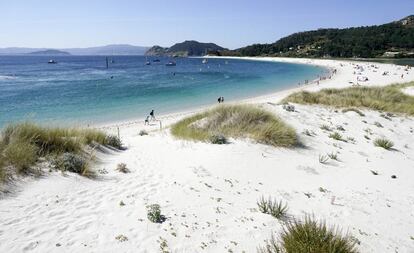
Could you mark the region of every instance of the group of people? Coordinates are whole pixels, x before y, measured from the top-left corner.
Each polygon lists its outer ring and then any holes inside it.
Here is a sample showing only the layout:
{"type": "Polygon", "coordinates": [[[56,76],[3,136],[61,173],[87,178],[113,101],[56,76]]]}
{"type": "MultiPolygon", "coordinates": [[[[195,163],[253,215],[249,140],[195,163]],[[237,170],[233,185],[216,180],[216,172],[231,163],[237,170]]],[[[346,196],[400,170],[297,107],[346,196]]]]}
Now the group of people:
{"type": "Polygon", "coordinates": [[[218,103],[224,103],[224,96],[223,98],[222,96],[218,98],[218,103]]]}

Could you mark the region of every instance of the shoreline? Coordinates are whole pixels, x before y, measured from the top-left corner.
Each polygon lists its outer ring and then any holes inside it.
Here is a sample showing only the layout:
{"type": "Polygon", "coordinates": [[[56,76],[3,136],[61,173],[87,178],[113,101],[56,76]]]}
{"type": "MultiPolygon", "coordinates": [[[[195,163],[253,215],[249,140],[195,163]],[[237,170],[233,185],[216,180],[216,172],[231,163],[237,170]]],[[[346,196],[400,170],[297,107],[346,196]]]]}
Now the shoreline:
{"type": "MultiPolygon", "coordinates": [[[[399,73],[403,66],[394,64],[364,61],[328,59],[294,58],[274,57],[244,57],[206,56],[201,58],[234,59],[241,60],[278,62],[296,64],[303,64],[321,67],[327,70],[332,79],[319,80],[317,84],[318,78],[310,81],[308,84],[301,83],[301,85],[262,95],[241,99],[234,100],[226,103],[231,104],[240,103],[257,104],[269,102],[270,99],[273,103],[277,103],[285,97],[292,93],[305,90],[308,91],[317,91],[324,88],[341,88],[350,87],[357,84],[356,77],[362,75],[353,74],[354,69],[349,66],[380,66],[381,68],[390,69],[399,73]],[[337,70],[336,74],[331,74],[335,68],[337,70]]],[[[156,120],[161,120],[163,128],[170,125],[172,121],[177,121],[181,118],[195,114],[214,107],[218,104],[205,105],[207,106],[196,107],[185,110],[158,115],[156,120]]],[[[119,121],[110,121],[101,123],[91,124],[89,126],[94,128],[113,131],[119,128],[138,126],[146,128],[143,123],[145,118],[138,117],[119,121]]],[[[411,71],[404,79],[396,78],[386,78],[391,76],[371,78],[366,82],[358,84],[362,86],[380,86],[398,83],[404,83],[414,81],[414,73],[411,71]]],[[[149,129],[154,131],[154,128],[149,129]]]]}

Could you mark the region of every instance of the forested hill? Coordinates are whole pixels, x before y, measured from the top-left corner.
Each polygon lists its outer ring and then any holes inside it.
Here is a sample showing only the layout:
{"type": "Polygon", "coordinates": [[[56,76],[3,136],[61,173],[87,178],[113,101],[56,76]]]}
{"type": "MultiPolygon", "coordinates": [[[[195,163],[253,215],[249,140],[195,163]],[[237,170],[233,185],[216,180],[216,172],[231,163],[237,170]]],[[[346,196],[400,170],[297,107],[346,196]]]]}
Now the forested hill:
{"type": "Polygon", "coordinates": [[[224,55],[258,56],[262,55],[296,57],[356,57],[366,58],[377,57],[414,57],[414,15],[398,21],[382,25],[350,28],[342,29],[320,29],[312,31],[302,32],[296,33],[283,38],[272,44],[256,44],[231,51],[221,52],[224,55]]]}

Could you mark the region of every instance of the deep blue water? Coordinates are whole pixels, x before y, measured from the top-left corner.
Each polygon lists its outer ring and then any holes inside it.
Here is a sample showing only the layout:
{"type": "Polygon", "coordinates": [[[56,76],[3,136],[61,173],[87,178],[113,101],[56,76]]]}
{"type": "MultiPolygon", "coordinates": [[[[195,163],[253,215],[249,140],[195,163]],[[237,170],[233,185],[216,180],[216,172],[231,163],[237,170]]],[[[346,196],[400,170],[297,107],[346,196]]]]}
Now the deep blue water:
{"type": "Polygon", "coordinates": [[[70,56],[52,57],[58,64],[48,64],[49,56],[0,56],[0,127],[10,122],[28,120],[46,124],[59,124],[63,123],[80,124],[98,123],[144,117],[153,108],[157,115],[216,103],[219,96],[223,96],[228,101],[251,97],[295,86],[306,79],[313,79],[327,70],[314,66],[241,60],[209,59],[208,64],[202,64],[201,58],[175,58],[177,65],[173,67],[164,66],[169,59],[160,57],[160,63],[151,62],[154,58],[149,58],[151,66],[144,65],[146,58],[142,56],[113,56],[114,63],[110,63],[107,70],[104,56],[70,56]]]}

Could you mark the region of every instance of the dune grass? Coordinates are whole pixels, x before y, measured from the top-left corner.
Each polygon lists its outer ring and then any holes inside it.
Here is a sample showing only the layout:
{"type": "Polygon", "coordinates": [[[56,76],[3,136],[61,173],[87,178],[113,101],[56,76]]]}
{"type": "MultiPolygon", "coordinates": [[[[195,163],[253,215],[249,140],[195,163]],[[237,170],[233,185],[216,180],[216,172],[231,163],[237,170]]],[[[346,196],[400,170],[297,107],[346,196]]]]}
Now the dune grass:
{"type": "Polygon", "coordinates": [[[280,242],[273,235],[266,245],[258,250],[259,253],[335,253],[354,253],[358,252],[355,246],[357,242],[347,235],[342,235],[340,231],[334,228],[330,228],[323,222],[319,222],[310,217],[306,217],[304,221],[295,220],[287,222],[280,236],[280,242]]]}
{"type": "Polygon", "coordinates": [[[401,90],[410,86],[414,86],[414,82],[404,84],[398,84],[380,87],[353,87],[341,89],[326,89],[316,92],[301,91],[291,94],[282,101],[285,103],[290,102],[302,104],[317,104],[338,107],[367,108],[375,110],[399,113],[404,113],[410,115],[414,115],[414,97],[404,94],[401,90]]]}
{"type": "Polygon", "coordinates": [[[276,116],[271,113],[252,105],[223,105],[202,113],[183,119],[172,126],[171,132],[175,137],[187,140],[204,141],[209,142],[213,136],[222,136],[225,138],[231,137],[236,138],[250,138],[260,143],[274,146],[291,147],[299,143],[295,130],[276,116]]]}
{"type": "MultiPolygon", "coordinates": [[[[63,164],[70,169],[72,165],[68,166],[68,162],[84,160],[87,155],[86,147],[108,146],[119,149],[122,144],[117,137],[107,135],[101,131],[89,129],[78,129],[42,127],[32,123],[20,123],[7,126],[2,132],[0,138],[0,180],[5,181],[9,176],[31,172],[31,168],[40,160],[43,159],[55,164],[63,164]],[[54,162],[62,158],[63,162],[54,162]]],[[[91,173],[85,173],[87,170],[86,162],[82,162],[82,169],[78,171],[75,168],[74,172],[85,175],[91,173]]]]}
{"type": "Polygon", "coordinates": [[[392,141],[385,138],[378,138],[374,140],[374,145],[378,147],[381,147],[387,150],[390,150],[394,145],[394,143],[392,141]]]}

